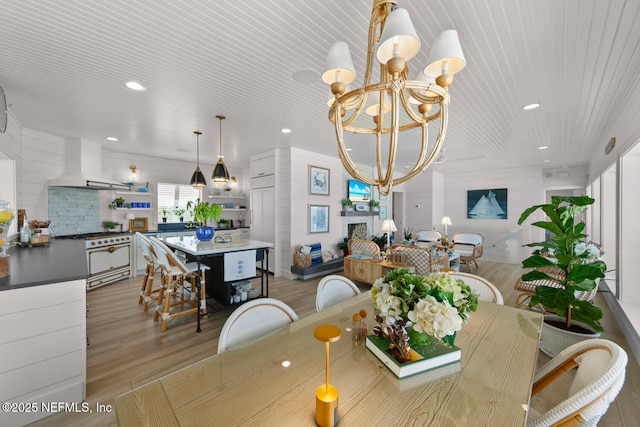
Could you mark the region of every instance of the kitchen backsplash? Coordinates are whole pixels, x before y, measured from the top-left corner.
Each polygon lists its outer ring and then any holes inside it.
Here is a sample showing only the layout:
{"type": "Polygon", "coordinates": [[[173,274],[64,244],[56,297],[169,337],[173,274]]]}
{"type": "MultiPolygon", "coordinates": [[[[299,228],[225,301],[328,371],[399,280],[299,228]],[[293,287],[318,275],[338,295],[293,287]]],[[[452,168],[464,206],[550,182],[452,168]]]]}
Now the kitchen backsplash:
{"type": "Polygon", "coordinates": [[[59,236],[64,235],[102,231],[100,223],[100,214],[99,191],[88,189],[57,187],[48,187],[48,214],[54,234],[59,236]]]}

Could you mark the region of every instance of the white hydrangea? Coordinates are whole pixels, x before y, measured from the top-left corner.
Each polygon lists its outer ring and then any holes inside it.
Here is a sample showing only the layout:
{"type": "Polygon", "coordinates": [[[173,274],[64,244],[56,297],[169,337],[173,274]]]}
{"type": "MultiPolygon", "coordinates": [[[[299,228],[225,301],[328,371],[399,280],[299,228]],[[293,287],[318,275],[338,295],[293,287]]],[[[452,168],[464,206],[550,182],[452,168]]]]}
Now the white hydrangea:
{"type": "Polygon", "coordinates": [[[377,279],[373,286],[374,306],[381,311],[382,316],[400,316],[402,313],[402,300],[399,298],[391,294],[390,284],[383,281],[383,279],[377,279]]]}
{"type": "Polygon", "coordinates": [[[408,318],[413,324],[413,329],[418,332],[441,339],[446,336],[458,331],[462,329],[462,318],[459,316],[456,308],[451,306],[448,301],[438,302],[432,295],[428,295],[424,298],[419,300],[414,309],[408,313],[408,318]]]}

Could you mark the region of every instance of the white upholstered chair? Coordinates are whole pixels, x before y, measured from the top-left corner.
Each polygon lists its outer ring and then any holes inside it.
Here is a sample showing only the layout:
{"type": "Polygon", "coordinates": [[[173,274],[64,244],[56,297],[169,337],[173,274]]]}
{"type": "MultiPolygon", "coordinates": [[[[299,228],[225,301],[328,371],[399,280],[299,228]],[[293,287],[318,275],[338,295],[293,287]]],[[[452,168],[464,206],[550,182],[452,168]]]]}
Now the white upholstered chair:
{"type": "MultiPolygon", "coordinates": [[[[161,318],[161,331],[165,332],[168,322],[178,317],[194,313],[198,313],[196,287],[198,268],[196,263],[183,263],[180,258],[160,240],[153,236],[149,238],[162,271],[162,287],[158,293],[157,308],[154,314],[154,322],[161,318]],[[191,308],[177,311],[171,308],[186,304],[191,308]],[[185,286],[185,281],[189,281],[190,287],[185,286]]],[[[200,271],[201,288],[200,309],[206,313],[205,276],[205,270],[210,268],[202,264],[200,271]]]]}
{"type": "Polygon", "coordinates": [[[316,309],[318,312],[326,308],[334,305],[351,298],[361,293],[360,289],[349,279],[340,275],[328,275],[321,279],[317,287],[316,302],[316,309]]]}
{"type": "Polygon", "coordinates": [[[477,259],[483,255],[484,243],[484,238],[481,234],[475,233],[468,233],[458,232],[453,235],[451,247],[454,251],[460,254],[460,260],[466,264],[469,272],[472,272],[472,263],[478,268],[477,259]]]}
{"type": "Polygon", "coordinates": [[[497,287],[487,280],[479,276],[468,273],[450,272],[448,274],[463,281],[467,285],[478,295],[478,300],[493,302],[500,305],[504,304],[503,296],[497,287]]]}
{"type": "Polygon", "coordinates": [[[435,243],[439,242],[442,237],[442,235],[439,231],[435,230],[428,230],[426,231],[419,231],[416,235],[416,239],[418,243],[435,243]]]}
{"type": "MultiPolygon", "coordinates": [[[[618,394],[624,382],[627,362],[627,355],[623,349],[611,341],[600,339],[589,339],[573,345],[565,349],[544,365],[535,373],[532,393],[532,398],[527,421],[527,427],[542,427],[560,425],[581,425],[596,426],[601,417],[605,414],[610,404],[618,394]],[[577,367],[568,395],[559,398],[559,403],[553,402],[553,406],[549,409],[544,411],[537,411],[535,407],[538,402],[535,397],[544,389],[564,374],[572,371],[577,367]]],[[[551,395],[557,399],[559,393],[553,389],[551,395]]]]}
{"type": "Polygon", "coordinates": [[[280,300],[269,298],[259,298],[243,304],[234,311],[225,322],[221,331],[218,343],[218,354],[234,347],[240,347],[248,344],[282,328],[294,321],[298,320],[296,313],[287,305],[280,300]]]}

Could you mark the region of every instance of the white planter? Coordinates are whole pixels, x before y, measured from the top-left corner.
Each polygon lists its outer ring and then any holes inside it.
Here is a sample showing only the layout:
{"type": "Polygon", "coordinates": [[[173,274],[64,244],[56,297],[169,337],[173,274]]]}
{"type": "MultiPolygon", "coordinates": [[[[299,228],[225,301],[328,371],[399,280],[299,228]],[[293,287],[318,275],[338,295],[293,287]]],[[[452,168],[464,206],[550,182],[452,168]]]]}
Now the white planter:
{"type": "MultiPolygon", "coordinates": [[[[585,324],[580,322],[573,321],[571,322],[593,332],[590,334],[585,334],[568,331],[563,329],[557,328],[545,322],[543,324],[541,333],[540,348],[544,353],[551,357],[553,357],[566,348],[578,342],[588,339],[599,338],[601,334],[585,324]]],[[[564,323],[564,318],[553,315],[544,315],[545,320],[557,320],[564,323]]]]}

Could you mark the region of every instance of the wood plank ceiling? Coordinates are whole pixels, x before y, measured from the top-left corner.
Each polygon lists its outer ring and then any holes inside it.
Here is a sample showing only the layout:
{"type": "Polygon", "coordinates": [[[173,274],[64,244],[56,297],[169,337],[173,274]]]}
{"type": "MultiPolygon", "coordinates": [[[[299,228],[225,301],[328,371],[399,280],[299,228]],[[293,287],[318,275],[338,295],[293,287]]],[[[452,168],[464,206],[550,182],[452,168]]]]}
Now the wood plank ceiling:
{"type": "MultiPolygon", "coordinates": [[[[276,147],[292,146],[337,156],[334,132],[327,118],[328,87],[317,78],[307,83],[294,80],[294,72],[307,69],[320,74],[330,45],[337,40],[348,41],[358,76],[352,87],[362,84],[371,0],[174,1],[128,0],[114,1],[92,0],[0,0],[0,85],[5,89],[10,110],[24,127],[57,135],[80,137],[105,144],[110,150],[195,160],[194,130],[201,129],[201,159],[213,163],[218,153],[218,114],[226,115],[223,134],[225,160],[230,167],[248,167],[248,156],[276,147]],[[148,88],[145,92],[132,92],[123,85],[130,80],[138,80],[148,88]],[[286,126],[294,131],[286,136],[279,131],[286,126]],[[105,140],[109,135],[120,138],[116,144],[105,140]]],[[[472,161],[477,167],[503,165],[554,168],[586,164],[592,150],[610,140],[610,123],[621,114],[640,78],[640,3],[636,0],[398,0],[399,6],[407,8],[422,42],[421,52],[410,62],[411,74],[425,65],[432,42],[443,29],[457,29],[468,62],[451,87],[450,120],[445,144],[448,163],[472,161]],[[524,112],[522,105],[539,101],[541,108],[524,112]]]]}

